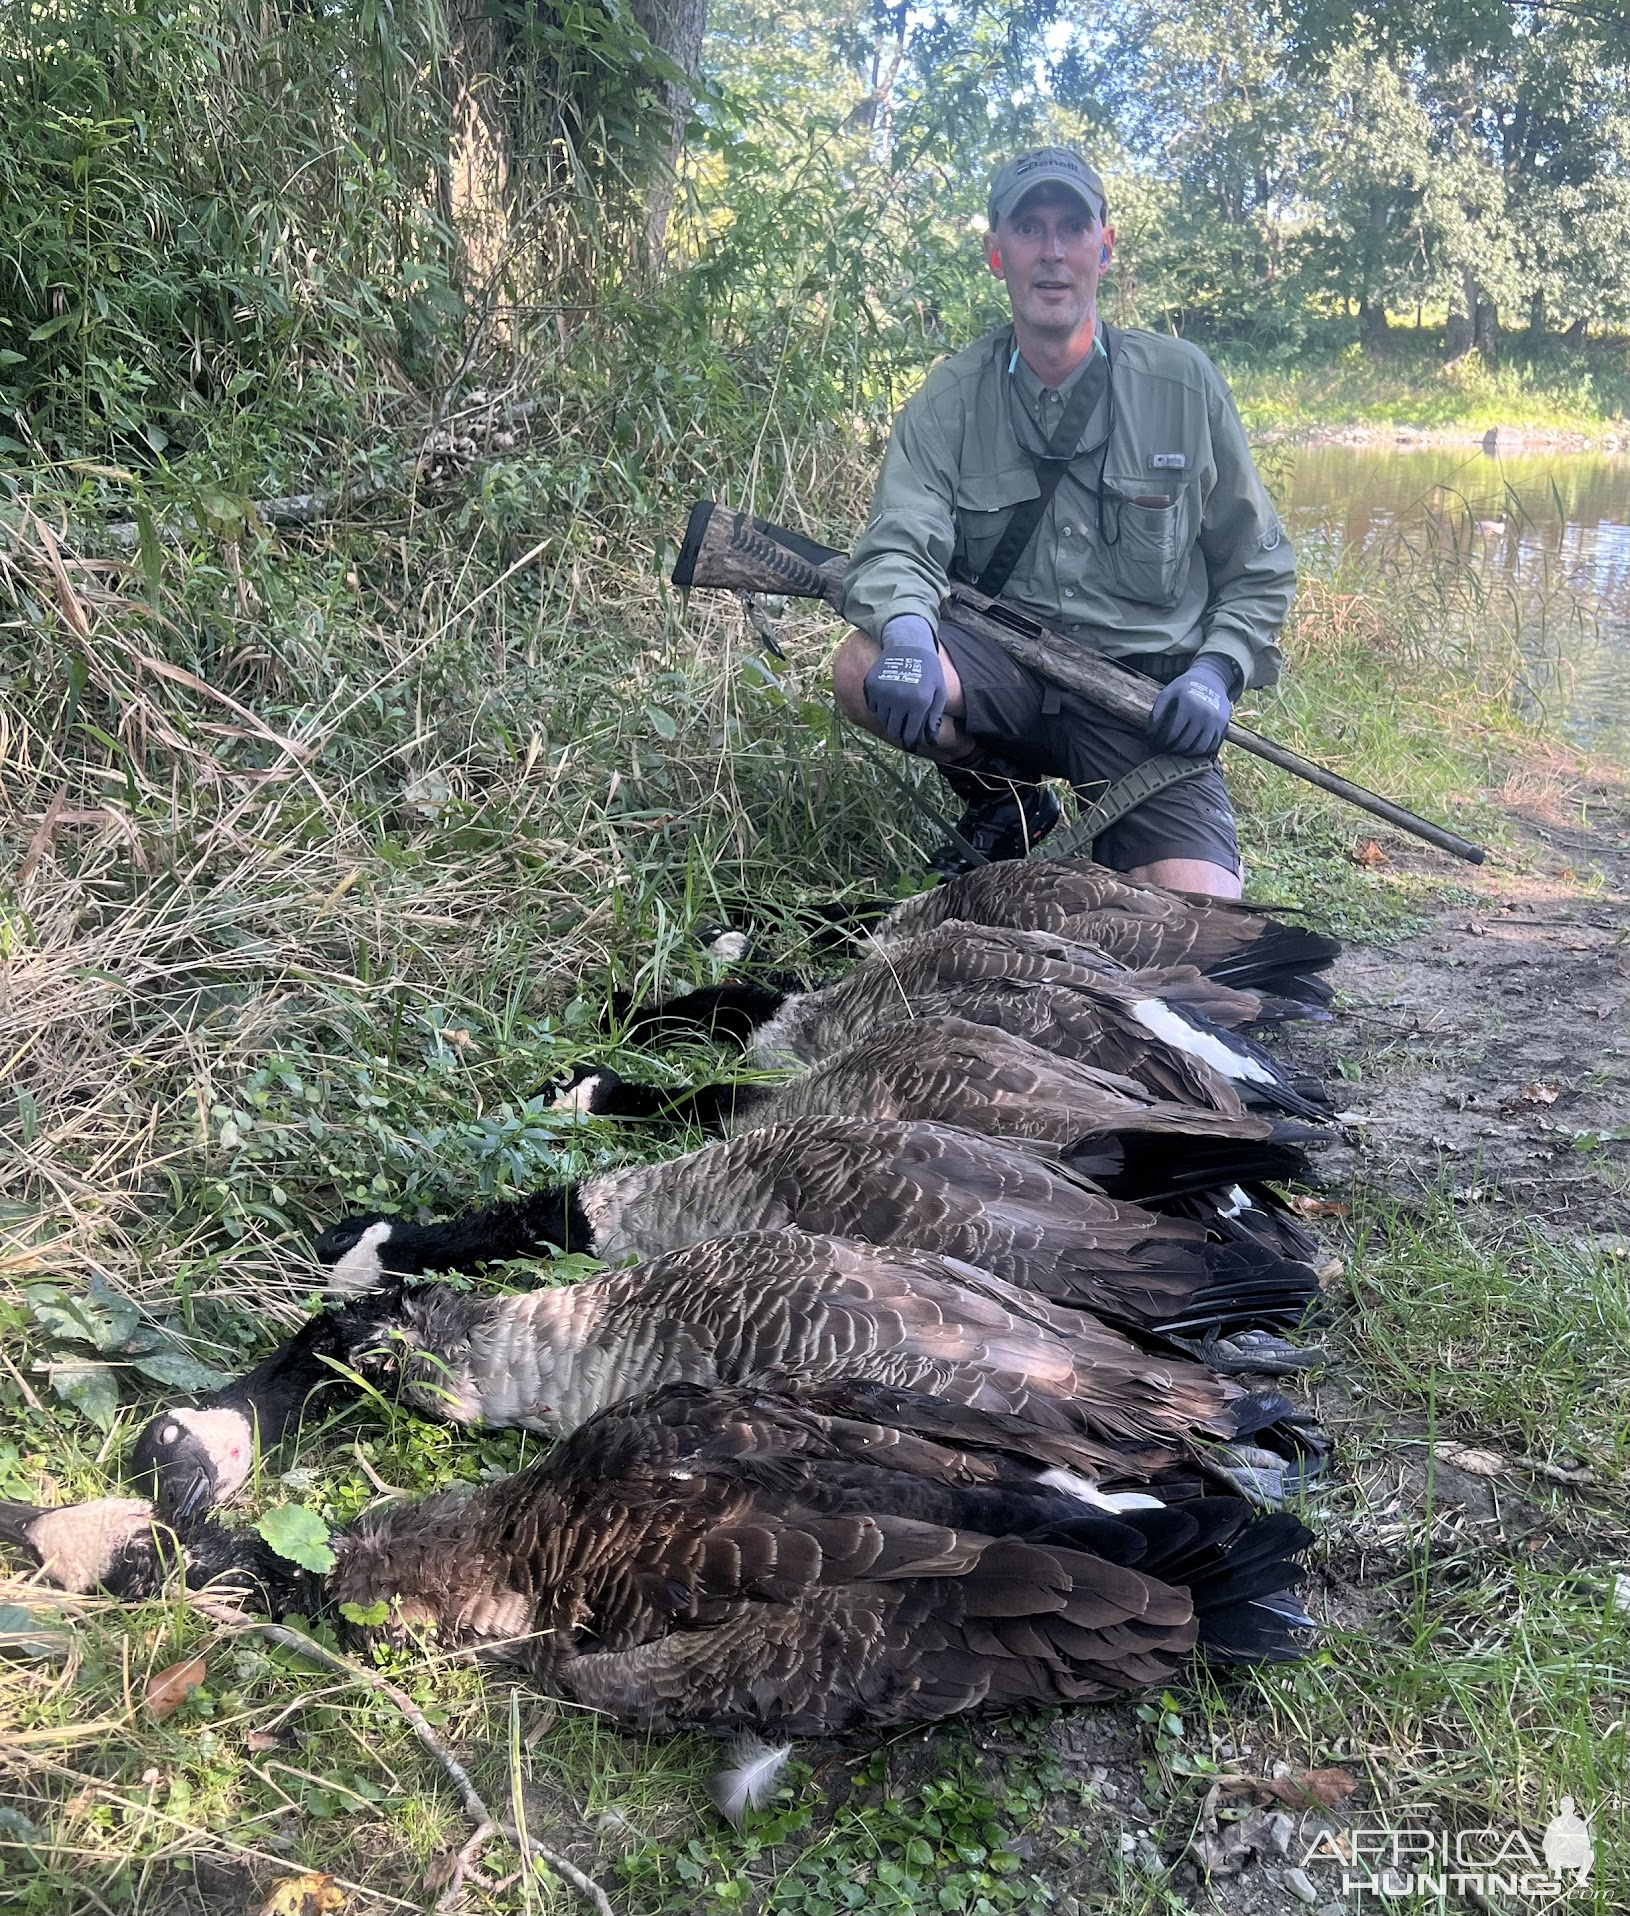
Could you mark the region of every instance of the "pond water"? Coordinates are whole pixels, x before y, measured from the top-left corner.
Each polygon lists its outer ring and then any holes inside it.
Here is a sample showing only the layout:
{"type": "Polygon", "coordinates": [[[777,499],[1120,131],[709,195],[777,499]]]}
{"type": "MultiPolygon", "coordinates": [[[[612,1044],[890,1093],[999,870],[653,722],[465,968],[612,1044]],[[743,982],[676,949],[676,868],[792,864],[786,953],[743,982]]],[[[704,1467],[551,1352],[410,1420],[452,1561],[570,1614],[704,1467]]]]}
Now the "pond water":
{"type": "Polygon", "coordinates": [[[1522,662],[1522,698],[1578,745],[1617,764],[1630,764],[1630,458],[1600,453],[1545,451],[1507,453],[1463,446],[1402,447],[1325,444],[1296,448],[1283,468],[1270,455],[1267,464],[1306,573],[1331,574],[1349,553],[1418,578],[1442,610],[1445,638],[1457,646],[1499,629],[1514,634],[1522,662]]]}

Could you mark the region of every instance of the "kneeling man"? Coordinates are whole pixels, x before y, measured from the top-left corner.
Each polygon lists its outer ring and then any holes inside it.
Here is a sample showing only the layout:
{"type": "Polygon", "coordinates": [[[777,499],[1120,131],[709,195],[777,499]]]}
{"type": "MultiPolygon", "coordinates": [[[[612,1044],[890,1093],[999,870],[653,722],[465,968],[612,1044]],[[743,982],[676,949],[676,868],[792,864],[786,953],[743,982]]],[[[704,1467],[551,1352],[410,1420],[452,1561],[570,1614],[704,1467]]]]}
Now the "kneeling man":
{"type": "MultiPolygon", "coordinates": [[[[1115,241],[1100,177],[1077,153],[1054,147],[1020,156],[1001,171],[991,188],[985,246],[990,270],[1006,284],[1012,323],[937,366],[897,417],[867,527],[853,553],[844,608],[855,626],[834,661],[836,698],[847,717],[904,749],[931,757],[966,806],[958,832],[987,858],[1020,857],[1059,820],[1058,799],[1039,779],[1063,776],[1088,800],[1154,755],[1214,758],[1240,692],[1273,683],[1281,667],[1277,638],[1295,590],[1295,560],[1256,472],[1225,380],[1199,349],[1163,334],[1108,326],[1097,314],[1096,293],[1115,241]],[[1041,680],[940,613],[951,577],[1007,600],[1063,636],[1162,681],[1164,688],[1142,733],[1041,680]]],[[[1141,801],[1097,838],[1095,856],[1131,876],[1180,889],[1239,896],[1239,853],[1231,805],[1216,764],[1141,801]]],[[[938,865],[947,873],[966,868],[953,850],[938,865]]]]}

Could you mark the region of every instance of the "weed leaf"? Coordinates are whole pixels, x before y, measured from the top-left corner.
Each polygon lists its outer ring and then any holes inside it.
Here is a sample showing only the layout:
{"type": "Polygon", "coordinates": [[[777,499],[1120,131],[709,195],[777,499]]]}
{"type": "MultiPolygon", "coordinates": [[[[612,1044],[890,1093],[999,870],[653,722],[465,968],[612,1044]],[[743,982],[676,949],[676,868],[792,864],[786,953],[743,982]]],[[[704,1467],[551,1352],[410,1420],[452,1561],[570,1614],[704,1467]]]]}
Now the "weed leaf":
{"type": "Polygon", "coordinates": [[[303,1505],[287,1504],[270,1511],[260,1518],[256,1526],[258,1533],[277,1554],[316,1574],[325,1574],[334,1567],[336,1557],[328,1541],[329,1529],[316,1512],[303,1505]]]}

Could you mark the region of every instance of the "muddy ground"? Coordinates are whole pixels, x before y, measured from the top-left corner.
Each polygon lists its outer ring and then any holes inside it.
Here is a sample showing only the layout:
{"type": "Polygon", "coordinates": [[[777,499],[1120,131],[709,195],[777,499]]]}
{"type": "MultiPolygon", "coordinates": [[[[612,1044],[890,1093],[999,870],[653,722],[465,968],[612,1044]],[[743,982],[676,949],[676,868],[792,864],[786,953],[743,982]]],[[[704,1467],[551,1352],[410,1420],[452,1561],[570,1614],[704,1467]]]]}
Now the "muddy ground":
{"type": "MultiPolygon", "coordinates": [[[[1321,1169],[1332,1187],[1358,1180],[1402,1192],[1445,1183],[1469,1202],[1502,1203],[1555,1230],[1618,1237],[1630,1226],[1623,1154],[1612,1135],[1630,1128],[1630,787],[1599,785],[1577,799],[1586,817],[1564,818],[1561,797],[1516,812],[1521,849],[1460,875],[1472,902],[1438,911],[1423,929],[1393,942],[1355,946],[1339,960],[1340,1015],[1333,1024],[1299,1034],[1298,1050],[1334,1082],[1350,1079],[1348,1106],[1358,1120],[1345,1143],[1321,1153],[1321,1169]]],[[[1405,869],[1425,862],[1395,840],[1386,855],[1405,869]]]]}

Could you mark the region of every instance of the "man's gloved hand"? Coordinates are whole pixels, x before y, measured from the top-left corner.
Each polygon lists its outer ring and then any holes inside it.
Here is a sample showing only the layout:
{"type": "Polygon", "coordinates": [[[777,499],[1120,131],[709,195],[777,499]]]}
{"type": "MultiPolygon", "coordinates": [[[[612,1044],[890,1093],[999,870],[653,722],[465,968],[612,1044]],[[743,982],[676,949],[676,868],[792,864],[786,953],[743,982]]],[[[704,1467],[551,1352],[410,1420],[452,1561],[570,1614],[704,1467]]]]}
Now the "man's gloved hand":
{"type": "Polygon", "coordinates": [[[1210,757],[1218,751],[1230,719],[1233,699],[1238,688],[1238,675],[1230,660],[1214,655],[1203,657],[1163,689],[1152,707],[1144,734],[1158,750],[1185,756],[1210,757]]]}
{"type": "Polygon", "coordinates": [[[866,676],[863,689],[868,709],[881,720],[888,739],[905,750],[916,751],[925,737],[931,743],[936,743],[948,693],[932,624],[918,614],[901,614],[889,620],[881,633],[882,655],[866,676]]]}

